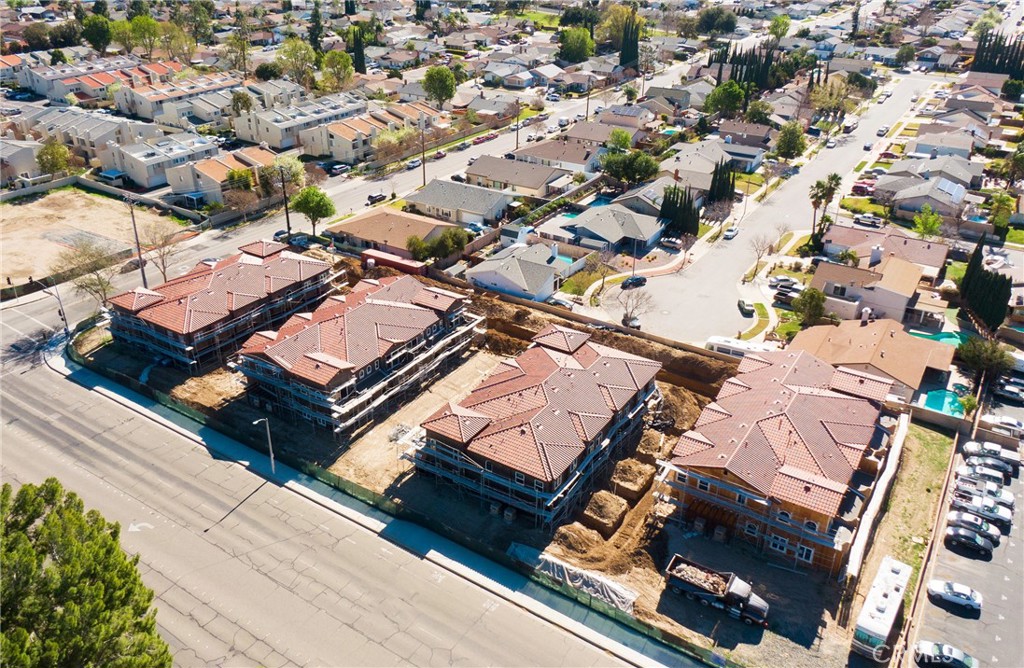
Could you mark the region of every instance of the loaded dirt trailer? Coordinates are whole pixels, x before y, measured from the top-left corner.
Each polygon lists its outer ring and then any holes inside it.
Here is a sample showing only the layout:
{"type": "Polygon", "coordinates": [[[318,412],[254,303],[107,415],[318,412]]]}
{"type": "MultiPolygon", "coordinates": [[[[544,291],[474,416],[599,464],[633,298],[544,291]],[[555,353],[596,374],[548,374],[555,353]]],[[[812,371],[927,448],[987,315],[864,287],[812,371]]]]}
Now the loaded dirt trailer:
{"type": "Polygon", "coordinates": [[[669,562],[665,575],[668,587],[674,593],[684,595],[689,599],[698,601],[703,605],[725,610],[731,616],[749,625],[758,625],[766,628],[769,606],[765,601],[753,593],[750,585],[730,572],[718,572],[675,554],[669,562]]]}

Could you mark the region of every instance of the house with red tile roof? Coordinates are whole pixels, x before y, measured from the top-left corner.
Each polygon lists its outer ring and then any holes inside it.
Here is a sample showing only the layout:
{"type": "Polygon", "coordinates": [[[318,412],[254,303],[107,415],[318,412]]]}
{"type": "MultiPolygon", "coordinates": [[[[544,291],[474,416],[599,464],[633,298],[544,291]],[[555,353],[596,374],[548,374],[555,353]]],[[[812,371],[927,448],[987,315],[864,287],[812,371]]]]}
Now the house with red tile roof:
{"type": "Polygon", "coordinates": [[[255,332],[275,327],[296,312],[309,310],[331,291],[331,281],[337,277],[328,263],[292,252],[286,244],[269,241],[255,241],[239,248],[239,253],[223,259],[199,262],[190,272],[152,288],[140,287],[115,296],[110,300],[111,320],[110,330],[115,341],[163,358],[195,374],[214,364],[224,362],[255,332]]]}
{"type": "Polygon", "coordinates": [[[532,517],[538,526],[551,527],[564,521],[584,503],[598,473],[607,469],[629,440],[639,435],[648,404],[659,395],[654,381],[662,363],[591,342],[591,334],[550,324],[532,338],[533,344],[517,357],[505,360],[461,402],[448,402],[422,424],[426,436],[404,455],[421,471],[430,473],[492,503],[532,517]]]}
{"type": "Polygon", "coordinates": [[[195,204],[217,202],[224,203],[224,192],[239,185],[230,181],[229,174],[234,170],[248,170],[252,175],[253,184],[257,183],[259,168],[273,164],[276,154],[257,146],[239,149],[230,153],[221,153],[211,157],[166,169],[166,178],[173,194],[184,196],[195,204]]]}
{"type": "Polygon", "coordinates": [[[249,392],[274,406],[276,414],[310,421],[315,425],[345,432],[360,427],[382,413],[389,413],[429,381],[457,364],[473,339],[475,327],[483,318],[466,312],[467,296],[428,285],[411,276],[361,280],[348,294],[329,297],[315,311],[295,313],[278,331],[258,331],[247,340],[232,366],[246,375],[249,392]]]}
{"type": "Polygon", "coordinates": [[[667,496],[684,520],[709,531],[723,526],[731,537],[748,542],[792,567],[824,569],[835,575],[841,570],[888,448],[890,432],[880,424],[881,404],[891,390],[892,380],[844,367],[835,367],[807,352],[790,350],[747,354],[740,362],[737,375],[726,381],[713,402],[705,406],[694,426],[680,437],[668,461],[659,462],[667,496]]]}

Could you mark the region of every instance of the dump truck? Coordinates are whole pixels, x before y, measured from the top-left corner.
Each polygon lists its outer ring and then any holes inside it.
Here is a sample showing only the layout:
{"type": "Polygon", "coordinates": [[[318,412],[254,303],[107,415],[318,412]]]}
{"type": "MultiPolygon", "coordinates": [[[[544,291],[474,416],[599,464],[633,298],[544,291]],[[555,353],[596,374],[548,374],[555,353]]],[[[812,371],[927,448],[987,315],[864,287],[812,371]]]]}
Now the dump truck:
{"type": "Polygon", "coordinates": [[[716,571],[675,554],[670,560],[665,572],[666,582],[672,593],[684,595],[687,599],[699,601],[703,605],[725,610],[729,615],[749,625],[768,626],[767,618],[769,607],[765,601],[753,593],[751,586],[733,573],[716,571]]]}

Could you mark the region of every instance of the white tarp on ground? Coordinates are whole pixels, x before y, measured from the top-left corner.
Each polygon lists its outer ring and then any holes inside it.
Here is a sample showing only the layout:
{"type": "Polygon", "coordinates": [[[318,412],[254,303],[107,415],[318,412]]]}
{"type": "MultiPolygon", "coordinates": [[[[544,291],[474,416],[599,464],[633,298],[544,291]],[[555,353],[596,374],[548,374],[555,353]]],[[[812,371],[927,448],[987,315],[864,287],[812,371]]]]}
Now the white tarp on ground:
{"type": "Polygon", "coordinates": [[[632,614],[637,593],[598,574],[577,568],[527,545],[512,543],[506,552],[512,557],[531,566],[556,580],[566,583],[575,588],[603,601],[616,608],[632,614]]]}

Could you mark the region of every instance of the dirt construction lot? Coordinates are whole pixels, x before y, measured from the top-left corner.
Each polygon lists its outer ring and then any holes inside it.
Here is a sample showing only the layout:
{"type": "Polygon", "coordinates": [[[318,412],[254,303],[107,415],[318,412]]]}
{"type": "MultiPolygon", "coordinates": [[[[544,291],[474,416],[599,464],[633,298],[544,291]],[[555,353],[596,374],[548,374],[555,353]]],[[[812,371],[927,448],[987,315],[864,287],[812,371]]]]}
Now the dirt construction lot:
{"type": "MultiPolygon", "coordinates": [[[[17,284],[27,281],[29,276],[37,278],[50,275],[50,267],[63,250],[80,239],[89,238],[115,252],[131,247],[133,240],[131,221],[128,210],[117,200],[65,187],[41,196],[32,196],[0,205],[0,263],[3,267],[3,274],[17,284]]],[[[149,223],[162,219],[153,210],[136,207],[136,220],[140,233],[149,223]]]]}

